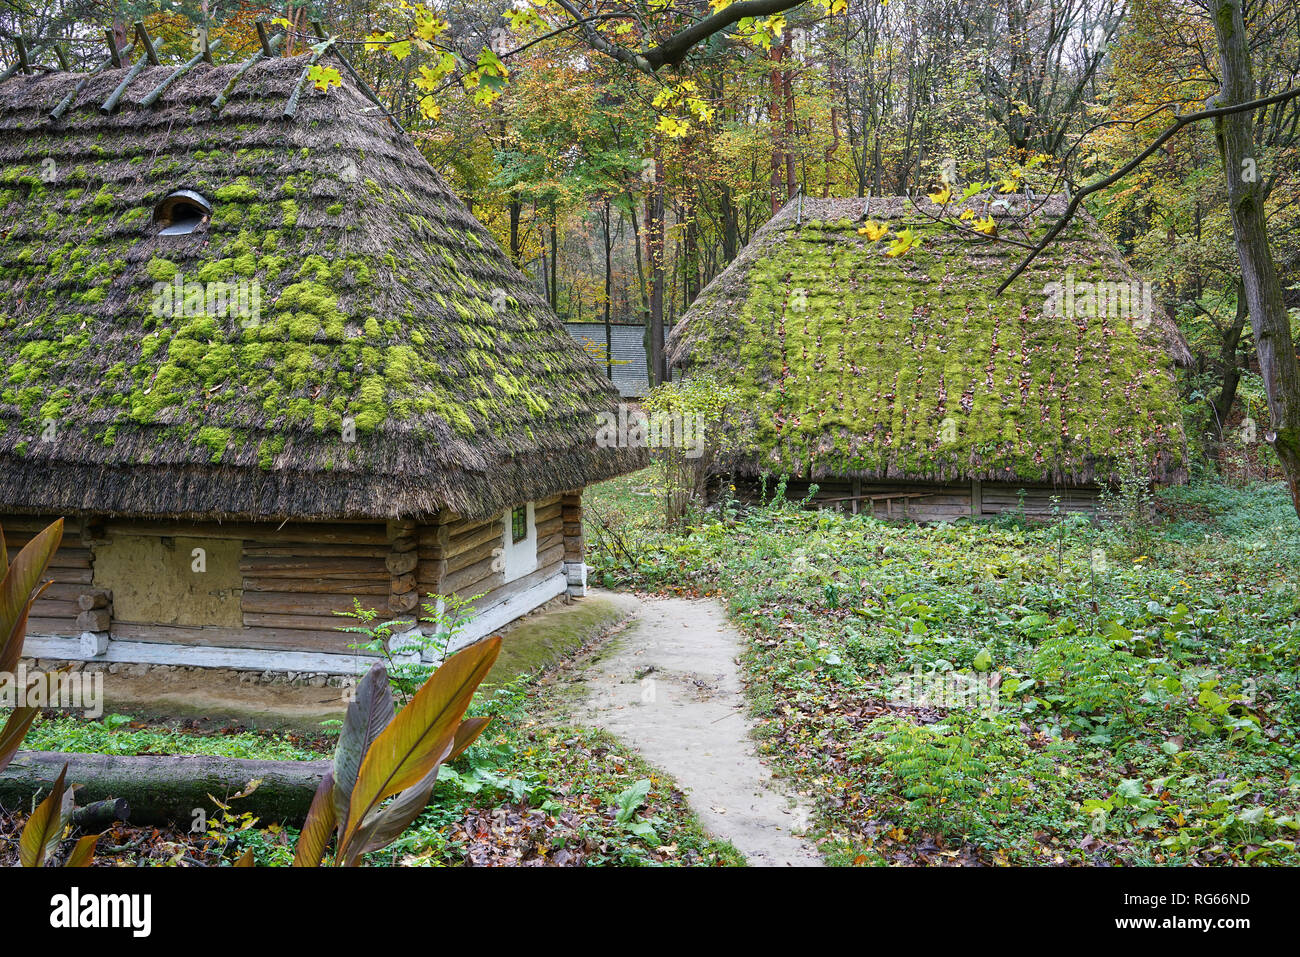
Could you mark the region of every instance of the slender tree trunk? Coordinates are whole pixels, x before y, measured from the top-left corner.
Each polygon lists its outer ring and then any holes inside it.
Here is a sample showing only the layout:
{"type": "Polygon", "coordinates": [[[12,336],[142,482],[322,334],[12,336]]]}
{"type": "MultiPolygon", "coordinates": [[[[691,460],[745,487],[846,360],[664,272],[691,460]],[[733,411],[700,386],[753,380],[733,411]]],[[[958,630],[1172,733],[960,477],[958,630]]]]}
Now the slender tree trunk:
{"type": "MultiPolygon", "coordinates": [[[[1300,371],[1280,283],[1268,243],[1262,188],[1256,169],[1252,114],[1246,110],[1216,119],[1216,140],[1223,158],[1234,237],[1269,407],[1271,429],[1266,438],[1271,442],[1283,467],[1296,511],[1300,515],[1300,371]]],[[[1255,88],[1247,35],[1244,27],[1241,0],[1217,0],[1212,8],[1218,46],[1222,84],[1217,106],[1232,106],[1252,100],[1255,88]]]]}
{"type": "Polygon", "coordinates": [[[603,234],[604,270],[604,320],[605,326],[607,378],[613,380],[612,335],[612,241],[611,228],[612,212],[609,197],[604,197],[601,218],[603,234]]]}
{"type": "Polygon", "coordinates": [[[510,231],[510,251],[511,261],[517,268],[521,267],[520,224],[522,205],[518,199],[511,199],[509,203],[510,231]]]}
{"type": "Polygon", "coordinates": [[[770,178],[771,207],[773,214],[779,211],[783,203],[782,194],[783,190],[782,183],[783,155],[781,146],[782,112],[783,93],[782,89],[780,63],[784,52],[784,45],[772,45],[769,55],[772,65],[769,72],[770,95],[769,104],[769,121],[772,144],[770,178]]]}
{"type": "Polygon", "coordinates": [[[795,137],[795,108],[793,88],[793,74],[788,65],[792,61],[792,43],[790,34],[787,30],[783,46],[785,51],[783,60],[787,65],[782,71],[781,77],[784,105],[784,118],[783,149],[785,156],[786,180],[786,202],[794,197],[797,188],[794,153],[795,137]]]}
{"type": "Polygon", "coordinates": [[[1240,378],[1240,371],[1237,359],[1238,346],[1248,318],[1248,308],[1243,284],[1238,281],[1236,312],[1233,324],[1224,334],[1219,357],[1221,385],[1212,402],[1216,418],[1214,425],[1219,443],[1223,442],[1223,432],[1234,402],[1240,378]]]}
{"type": "Polygon", "coordinates": [[[655,177],[648,203],[647,218],[647,258],[649,262],[651,278],[649,328],[649,385],[656,386],[667,380],[663,350],[664,339],[665,245],[665,181],[660,147],[656,144],[655,163],[655,177]]]}
{"type": "Polygon", "coordinates": [[[550,236],[551,304],[552,309],[558,311],[558,214],[554,203],[552,203],[550,222],[550,236]]]}

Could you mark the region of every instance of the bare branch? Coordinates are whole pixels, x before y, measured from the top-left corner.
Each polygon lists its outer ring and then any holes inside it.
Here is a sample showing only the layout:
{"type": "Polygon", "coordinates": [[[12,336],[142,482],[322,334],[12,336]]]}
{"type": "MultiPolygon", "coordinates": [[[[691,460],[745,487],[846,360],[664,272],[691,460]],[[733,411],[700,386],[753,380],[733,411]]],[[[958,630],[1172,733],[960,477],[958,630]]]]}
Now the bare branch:
{"type": "Polygon", "coordinates": [[[1300,97],[1300,86],[1274,95],[1231,106],[1206,109],[1193,113],[1181,115],[1140,153],[1132,160],[1115,172],[1080,189],[1075,193],[1060,218],[996,290],[996,295],[1001,295],[1010,285],[1070,222],[1084,199],[1089,195],[1112,185],[1139,166],[1174,135],[1187,125],[1205,120],[1252,110],[1300,97]]]}

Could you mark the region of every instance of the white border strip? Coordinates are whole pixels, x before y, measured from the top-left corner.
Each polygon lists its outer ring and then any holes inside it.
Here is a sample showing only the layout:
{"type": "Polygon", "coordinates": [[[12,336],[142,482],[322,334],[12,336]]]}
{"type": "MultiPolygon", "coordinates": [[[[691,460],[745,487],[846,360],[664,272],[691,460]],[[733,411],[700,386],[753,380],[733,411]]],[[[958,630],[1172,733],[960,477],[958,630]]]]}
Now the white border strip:
{"type": "Polygon", "coordinates": [[[363,674],[377,659],[370,656],[342,654],[185,645],[174,643],[110,640],[106,653],[93,657],[82,655],[80,640],[74,638],[29,636],[24,642],[23,657],[96,662],[145,663],[257,671],[320,673],[351,675],[363,674]]]}

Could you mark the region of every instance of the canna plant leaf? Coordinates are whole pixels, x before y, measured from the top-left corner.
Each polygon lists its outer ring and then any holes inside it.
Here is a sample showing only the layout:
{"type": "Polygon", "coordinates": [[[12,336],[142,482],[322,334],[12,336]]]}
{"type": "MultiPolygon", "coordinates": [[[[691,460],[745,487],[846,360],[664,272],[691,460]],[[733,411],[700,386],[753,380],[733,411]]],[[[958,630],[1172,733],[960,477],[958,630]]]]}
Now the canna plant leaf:
{"type": "Polygon", "coordinates": [[[333,772],[327,771],[314,796],[296,846],[292,867],[319,867],[337,825],[335,809],[335,796],[337,792],[333,772]]]}
{"type": "Polygon", "coordinates": [[[67,867],[90,867],[97,841],[101,835],[96,834],[82,837],[76,843],[65,865],[67,867]]]}
{"type": "Polygon", "coordinates": [[[471,645],[445,661],[375,740],[366,753],[350,796],[349,807],[339,846],[341,856],[348,856],[349,842],[365,820],[385,799],[422,782],[451,751],[464,713],[471,701],[475,690],[488,673],[500,650],[501,637],[494,636],[488,640],[471,645]]]}
{"type": "Polygon", "coordinates": [[[37,588],[49,562],[59,547],[63,531],[63,520],[59,519],[36,535],[8,564],[0,588],[0,671],[12,672],[20,656],[25,634],[27,615],[34,597],[32,593],[37,588]]]}
{"type": "Polygon", "coordinates": [[[58,844],[64,829],[65,816],[72,806],[72,792],[65,790],[65,779],[67,768],[65,764],[50,793],[33,812],[24,827],[19,839],[19,850],[20,864],[25,867],[39,867],[43,865],[49,854],[58,844]]]}
{"type": "Polygon", "coordinates": [[[354,700],[349,703],[334,757],[332,798],[336,825],[341,827],[346,820],[351,796],[363,759],[373,743],[392,721],[395,713],[393,699],[386,671],[382,664],[375,663],[358,684],[354,700]]]}

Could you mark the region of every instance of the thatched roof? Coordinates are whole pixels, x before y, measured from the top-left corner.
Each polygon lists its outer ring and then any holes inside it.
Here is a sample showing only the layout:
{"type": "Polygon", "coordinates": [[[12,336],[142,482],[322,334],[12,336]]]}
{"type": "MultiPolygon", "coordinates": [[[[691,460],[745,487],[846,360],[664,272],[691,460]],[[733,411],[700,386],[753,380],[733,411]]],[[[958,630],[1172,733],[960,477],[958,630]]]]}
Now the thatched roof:
{"type": "MultiPolygon", "coordinates": [[[[734,263],[707,286],[670,336],[669,361],[689,374],[706,369],[737,391],[731,462],[742,475],[770,471],[814,479],[832,476],[943,481],[968,478],[1078,485],[1110,480],[1136,440],[1154,477],[1174,482],[1184,475],[1185,442],[1171,360],[1191,361],[1186,345],[1160,314],[1134,325],[1135,315],[1053,316],[1043,289],[1048,283],[1129,282],[1135,278],[1089,216],[1080,216],[1000,299],[993,292],[1026,251],[1020,246],[984,241],[935,224],[938,208],[922,198],[922,209],[900,197],[793,201],[760,230],[734,263]],[[922,245],[895,259],[885,254],[892,242],[861,234],[865,219],[922,237],[922,245]]],[[[1012,196],[994,214],[1001,237],[1037,238],[1063,209],[1063,200],[1012,196]]]]}
{"type": "Polygon", "coordinates": [[[264,60],[242,75],[219,113],[210,103],[232,80],[236,66],[198,66],[148,108],[136,103],[174,71],[171,65],[143,70],[111,116],[100,108],[128,71],[12,78],[0,88],[0,509],[231,518],[369,518],[429,515],[442,507],[478,518],[520,501],[581,487],[642,465],[644,453],[595,447],[596,414],[615,407],[619,397],[537,293],[409,141],[349,82],[322,95],[307,88],[293,117],[283,115],[306,60],[301,58],[264,60]],[[165,302],[178,277],[219,295],[221,281],[261,295],[258,316],[232,285],[225,315],[180,315],[165,302]],[[211,220],[189,235],[160,236],[154,207],[178,190],[193,190],[212,205],[211,220]],[[70,111],[57,121],[47,113],[84,80],[70,111]]]}

